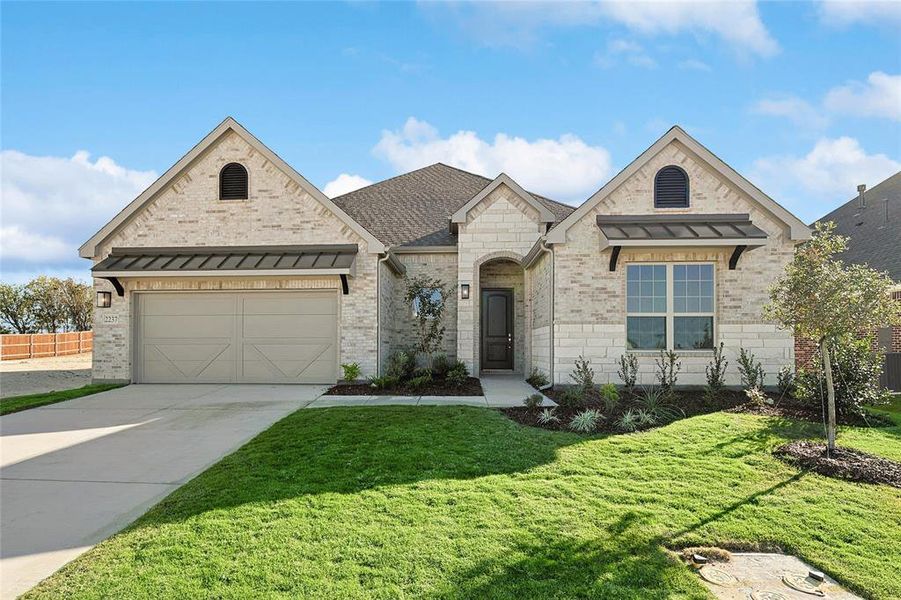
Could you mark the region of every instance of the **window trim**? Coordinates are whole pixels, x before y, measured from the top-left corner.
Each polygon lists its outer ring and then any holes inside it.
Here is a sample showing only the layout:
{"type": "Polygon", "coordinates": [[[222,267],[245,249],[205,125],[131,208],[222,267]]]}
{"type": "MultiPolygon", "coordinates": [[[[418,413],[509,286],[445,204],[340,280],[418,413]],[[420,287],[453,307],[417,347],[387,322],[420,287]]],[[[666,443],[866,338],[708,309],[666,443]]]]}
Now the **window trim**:
{"type": "Polygon", "coordinates": [[[217,196],[219,202],[238,202],[250,200],[251,181],[250,183],[250,171],[245,164],[239,161],[229,161],[220,168],[217,182],[218,192],[217,196]],[[222,174],[226,168],[233,164],[241,166],[244,170],[247,180],[247,192],[244,198],[222,198],[222,174]]]}
{"type": "Polygon", "coordinates": [[[679,353],[700,354],[714,352],[719,343],[718,335],[717,312],[718,305],[717,298],[718,293],[717,284],[717,263],[713,261],[674,261],[670,262],[652,261],[627,261],[623,270],[624,325],[626,335],[625,351],[632,353],[657,354],[661,350],[649,349],[629,349],[628,344],[628,317],[665,317],[665,325],[666,351],[675,351],[679,353]],[[674,267],[680,265],[710,265],[713,270],[713,301],[712,312],[683,312],[675,313],[674,308],[674,279],[673,275],[674,267]],[[654,266],[664,266],[666,271],[666,312],[628,312],[628,269],[631,265],[654,266]],[[713,348],[699,349],[675,349],[674,324],[676,316],[683,317],[711,317],[713,322],[713,348]]]}
{"type": "Polygon", "coordinates": [[[677,164],[669,164],[663,166],[655,172],[653,191],[653,205],[655,210],[683,210],[691,208],[691,190],[690,179],[686,170],[677,164]],[[658,178],[661,172],[669,168],[674,168],[679,170],[685,176],[686,196],[686,204],[683,206],[660,206],[658,203],[657,184],[658,178]]]}

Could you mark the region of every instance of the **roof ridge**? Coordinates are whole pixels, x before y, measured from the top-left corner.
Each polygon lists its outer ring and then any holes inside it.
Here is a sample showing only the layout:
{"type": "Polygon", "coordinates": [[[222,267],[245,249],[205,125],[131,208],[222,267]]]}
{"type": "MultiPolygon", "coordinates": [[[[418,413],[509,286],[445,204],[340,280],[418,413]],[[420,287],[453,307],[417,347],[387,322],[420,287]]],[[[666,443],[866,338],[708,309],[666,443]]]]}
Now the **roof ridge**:
{"type": "Polygon", "coordinates": [[[377,185],[379,185],[422,171],[440,165],[449,166],[439,162],[428,165],[389,177],[388,178],[373,182],[367,185],[345,193],[332,199],[333,201],[377,185]]]}
{"type": "MultiPolygon", "coordinates": [[[[859,200],[859,194],[858,194],[834,208],[829,212],[815,220],[811,226],[818,222],[825,222],[827,219],[853,203],[859,200]]],[[[877,191],[882,186],[892,184],[895,178],[901,177],[901,169],[899,171],[879,182],[872,187],[864,191],[865,199],[872,193],[877,191]]]]}

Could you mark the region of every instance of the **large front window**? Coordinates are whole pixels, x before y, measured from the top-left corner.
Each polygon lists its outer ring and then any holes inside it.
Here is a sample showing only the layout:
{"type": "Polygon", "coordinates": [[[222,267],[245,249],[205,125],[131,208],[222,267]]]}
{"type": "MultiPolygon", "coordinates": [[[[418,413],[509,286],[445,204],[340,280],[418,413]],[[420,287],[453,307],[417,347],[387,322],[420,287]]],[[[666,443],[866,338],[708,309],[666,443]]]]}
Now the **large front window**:
{"type": "Polygon", "coordinates": [[[627,283],[627,347],[631,350],[695,350],[712,349],[714,345],[714,266],[710,264],[629,264],[626,269],[627,283]]]}

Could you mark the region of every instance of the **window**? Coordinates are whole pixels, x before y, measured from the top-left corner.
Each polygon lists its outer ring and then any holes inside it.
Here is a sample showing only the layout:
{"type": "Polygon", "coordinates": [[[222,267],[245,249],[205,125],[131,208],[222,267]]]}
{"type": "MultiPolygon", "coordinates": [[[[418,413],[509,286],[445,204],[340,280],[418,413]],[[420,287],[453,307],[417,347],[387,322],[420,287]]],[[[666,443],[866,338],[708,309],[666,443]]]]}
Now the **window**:
{"type": "Polygon", "coordinates": [[[248,199],[248,173],[244,166],[238,163],[229,163],[221,170],[219,180],[220,200],[248,199]]]}
{"type": "MultiPolygon", "coordinates": [[[[429,299],[429,303],[436,307],[441,305],[444,300],[440,289],[432,288],[428,295],[429,299]]],[[[419,296],[418,296],[413,299],[412,304],[413,313],[416,317],[419,315],[421,300],[419,296]]],[[[427,288],[423,288],[423,293],[428,292],[427,288]]]]}
{"type": "Polygon", "coordinates": [[[655,177],[654,194],[654,208],[687,208],[689,204],[689,185],[687,173],[678,166],[671,165],[660,169],[655,177]]]}
{"type": "Polygon", "coordinates": [[[629,264],[626,269],[627,287],[626,309],[627,335],[627,348],[631,350],[704,350],[714,348],[714,266],[710,264],[629,264]]]}

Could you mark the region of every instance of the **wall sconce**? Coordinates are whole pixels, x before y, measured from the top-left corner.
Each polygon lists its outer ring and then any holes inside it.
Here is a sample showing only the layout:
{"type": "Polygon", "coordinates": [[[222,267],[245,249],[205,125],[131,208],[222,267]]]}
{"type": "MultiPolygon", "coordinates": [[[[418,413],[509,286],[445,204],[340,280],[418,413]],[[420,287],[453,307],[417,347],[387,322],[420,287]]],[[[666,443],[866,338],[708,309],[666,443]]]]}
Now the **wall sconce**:
{"type": "Polygon", "coordinates": [[[111,305],[111,299],[112,295],[111,292],[101,291],[97,293],[97,299],[96,306],[99,308],[109,308],[111,305]]]}
{"type": "Polygon", "coordinates": [[[470,299],[470,284],[461,284],[461,299],[466,300],[470,299]]]}

